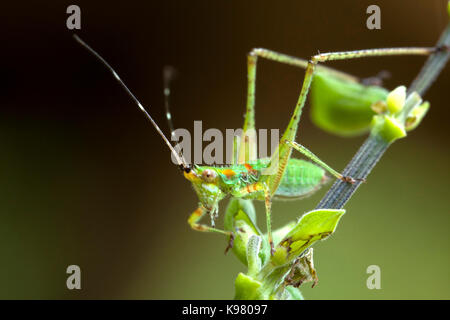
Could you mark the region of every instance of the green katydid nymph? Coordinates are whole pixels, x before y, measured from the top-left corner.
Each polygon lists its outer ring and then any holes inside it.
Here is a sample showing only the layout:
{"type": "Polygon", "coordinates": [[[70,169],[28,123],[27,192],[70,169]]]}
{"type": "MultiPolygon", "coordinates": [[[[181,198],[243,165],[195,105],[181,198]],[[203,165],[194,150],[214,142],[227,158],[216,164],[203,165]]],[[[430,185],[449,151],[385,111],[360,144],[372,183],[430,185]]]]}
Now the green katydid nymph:
{"type": "MultiPolygon", "coordinates": [[[[306,196],[317,190],[329,179],[327,173],[348,183],[361,183],[362,179],[343,176],[322,161],[310,151],[295,141],[300,119],[315,72],[327,75],[343,82],[358,82],[354,77],[333,69],[318,65],[321,62],[376,56],[413,54],[414,55],[426,55],[435,52],[436,48],[392,48],[324,53],[313,56],[309,61],[286,55],[265,49],[253,49],[248,56],[248,88],[245,118],[241,139],[242,143],[236,149],[232,159],[240,159],[227,166],[211,166],[191,165],[187,163],[181,154],[177,152],[150,115],[113,69],[105,60],[78,37],[74,35],[75,39],[101,61],[105,65],[150,121],[170,149],[185,178],[190,181],[199,198],[199,207],[189,216],[188,223],[192,228],[199,231],[220,233],[229,237],[228,250],[233,244],[234,235],[232,231],[227,231],[216,228],[214,224],[214,218],[218,215],[218,203],[227,196],[238,198],[260,200],[265,201],[268,242],[273,253],[273,246],[271,222],[271,205],[273,199],[282,198],[298,199],[306,196]],[[298,100],[293,113],[276,149],[270,158],[250,160],[249,154],[256,154],[256,145],[244,143],[248,141],[249,133],[255,130],[255,113],[254,109],[255,99],[256,67],[258,56],[264,58],[306,69],[304,80],[298,100]],[[297,150],[314,162],[291,158],[292,149],[297,150]],[[201,218],[207,214],[211,215],[211,226],[200,223],[201,218]],[[268,174],[264,172],[269,168],[276,168],[268,174]]],[[[173,127],[167,101],[170,91],[166,85],[165,91],[167,117],[172,133],[173,127]]]]}

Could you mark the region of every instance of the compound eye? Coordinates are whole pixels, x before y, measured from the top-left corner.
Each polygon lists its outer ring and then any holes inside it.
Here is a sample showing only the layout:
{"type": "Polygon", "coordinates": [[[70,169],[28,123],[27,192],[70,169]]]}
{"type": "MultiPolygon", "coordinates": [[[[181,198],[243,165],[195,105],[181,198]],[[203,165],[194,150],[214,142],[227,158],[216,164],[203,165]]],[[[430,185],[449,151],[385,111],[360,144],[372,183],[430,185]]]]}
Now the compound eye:
{"type": "Polygon", "coordinates": [[[214,181],[216,177],[217,176],[215,171],[209,169],[205,169],[202,173],[202,178],[204,181],[209,183],[214,181]]]}

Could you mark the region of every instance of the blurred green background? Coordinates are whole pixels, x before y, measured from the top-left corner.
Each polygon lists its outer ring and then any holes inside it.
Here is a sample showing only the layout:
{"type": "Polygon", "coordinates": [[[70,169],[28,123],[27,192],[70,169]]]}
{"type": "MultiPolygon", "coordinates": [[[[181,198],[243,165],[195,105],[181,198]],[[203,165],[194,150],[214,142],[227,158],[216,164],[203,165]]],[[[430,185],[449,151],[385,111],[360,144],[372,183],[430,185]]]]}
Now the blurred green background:
{"type": "MultiPolygon", "coordinates": [[[[224,256],[226,241],[220,236],[192,231],[185,221],[198,203],[189,184],[170,161],[170,155],[160,138],[107,71],[71,38],[72,31],[65,29],[66,8],[72,1],[34,3],[4,3],[2,19],[0,134],[0,298],[127,299],[228,299],[234,296],[234,278],[245,267],[231,254],[224,256]],[[66,287],[66,267],[72,264],[80,265],[82,273],[82,290],[69,291],[66,287]]],[[[180,75],[173,87],[172,108],[175,126],[193,130],[193,120],[203,120],[203,128],[240,128],[242,124],[246,92],[246,54],[252,47],[263,47],[306,58],[318,52],[397,46],[433,46],[447,22],[446,0],[424,1],[164,1],[106,1],[77,1],[82,13],[82,30],[77,33],[109,60],[167,133],[163,109],[162,69],[165,64],[175,65],[180,75]],[[367,30],[366,25],[366,7],[377,3],[381,9],[381,30],[367,30]]],[[[389,149],[368,179],[346,206],[347,211],[333,236],[315,246],[315,262],[319,277],[319,284],[312,290],[307,284],[302,291],[306,299],[450,299],[449,169],[448,133],[450,72],[448,66],[424,98],[431,101],[431,111],[418,129],[389,149]],[[381,267],[381,290],[368,290],[366,269],[370,264],[381,267]]],[[[258,128],[285,128],[296,101],[303,76],[302,70],[262,60],[258,70],[256,118],[258,128]]],[[[322,132],[313,126],[305,112],[297,138],[335,168],[342,169],[365,138],[342,139],[322,132]]],[[[333,67],[364,77],[376,75],[380,70],[389,70],[393,77],[386,82],[387,88],[410,83],[425,59],[421,57],[390,57],[331,63],[333,67]]],[[[278,227],[315,207],[328,188],[303,201],[274,203],[273,208],[273,226],[278,227]]],[[[258,202],[259,219],[264,223],[263,205],[258,202]]],[[[220,206],[223,215],[226,200],[220,206]]]]}

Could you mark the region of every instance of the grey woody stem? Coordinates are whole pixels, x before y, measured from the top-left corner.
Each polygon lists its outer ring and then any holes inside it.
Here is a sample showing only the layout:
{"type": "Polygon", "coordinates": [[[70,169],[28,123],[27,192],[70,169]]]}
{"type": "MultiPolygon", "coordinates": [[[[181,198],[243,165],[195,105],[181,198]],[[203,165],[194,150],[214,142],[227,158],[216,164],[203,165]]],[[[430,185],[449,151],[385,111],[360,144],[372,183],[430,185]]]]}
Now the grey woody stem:
{"type": "MultiPolygon", "coordinates": [[[[343,171],[343,176],[350,176],[355,178],[366,179],[370,172],[383,155],[388,148],[390,144],[379,137],[375,135],[370,135],[360,148],[353,158],[343,171]]],[[[442,34],[436,46],[443,49],[433,54],[429,57],[419,73],[410,86],[408,90],[410,92],[417,91],[422,97],[444,67],[450,56],[449,48],[450,44],[450,25],[448,25],[442,34]]],[[[316,209],[342,209],[353,194],[363,182],[358,180],[353,184],[348,183],[341,180],[337,180],[316,207],[316,209]]],[[[412,110],[406,107],[403,112],[407,115],[412,110]]]]}

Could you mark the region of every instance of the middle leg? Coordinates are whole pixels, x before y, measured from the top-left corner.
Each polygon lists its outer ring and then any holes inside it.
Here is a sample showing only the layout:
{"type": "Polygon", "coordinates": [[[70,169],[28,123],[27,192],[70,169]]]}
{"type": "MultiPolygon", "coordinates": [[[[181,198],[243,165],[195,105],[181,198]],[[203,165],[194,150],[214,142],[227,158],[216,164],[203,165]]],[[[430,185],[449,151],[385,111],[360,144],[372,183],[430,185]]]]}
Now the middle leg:
{"type": "Polygon", "coordinates": [[[286,143],[292,147],[294,149],[298,151],[308,158],[309,159],[327,171],[336,178],[349,183],[354,184],[357,180],[361,181],[361,179],[355,178],[353,178],[349,176],[343,176],[342,174],[335,170],[324,162],[312,152],[308,149],[302,145],[296,142],[292,141],[286,141],[286,143]]]}

